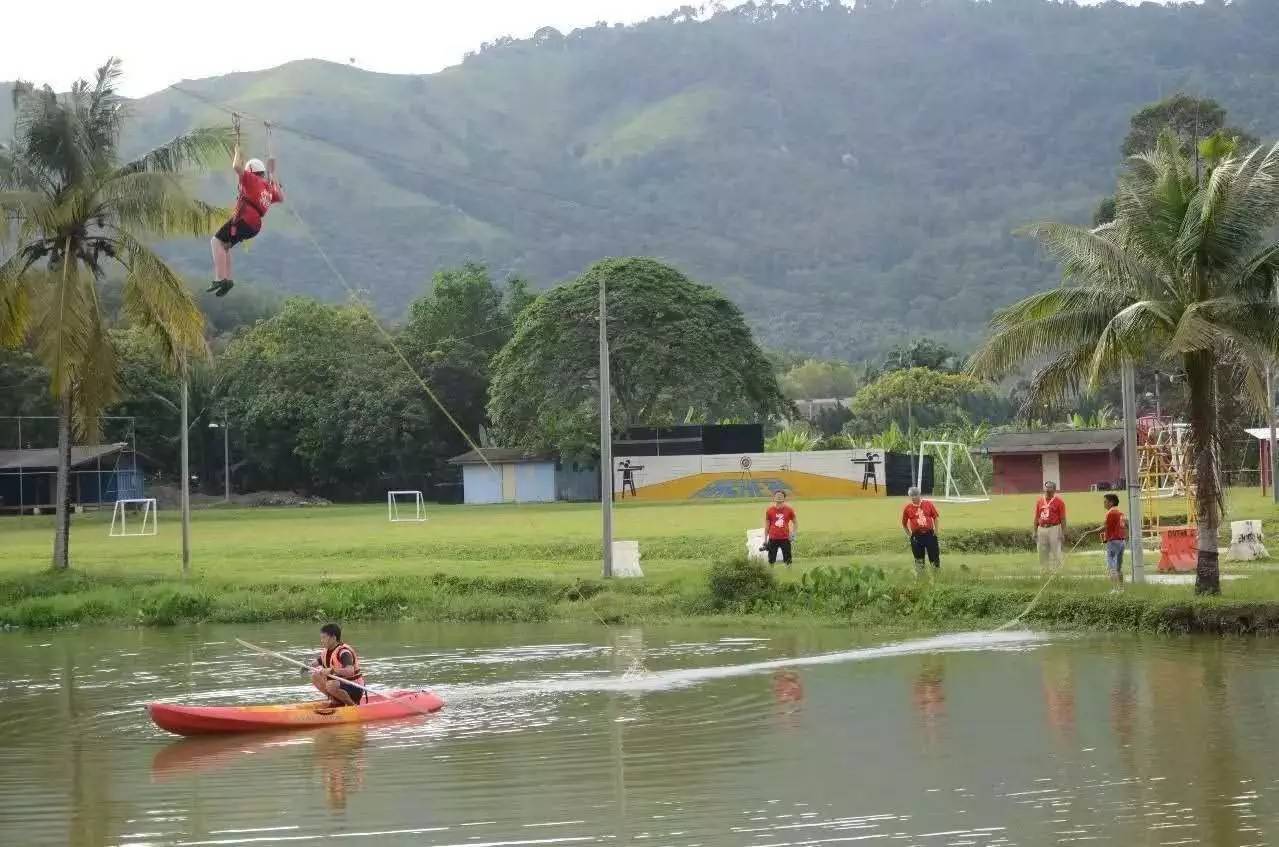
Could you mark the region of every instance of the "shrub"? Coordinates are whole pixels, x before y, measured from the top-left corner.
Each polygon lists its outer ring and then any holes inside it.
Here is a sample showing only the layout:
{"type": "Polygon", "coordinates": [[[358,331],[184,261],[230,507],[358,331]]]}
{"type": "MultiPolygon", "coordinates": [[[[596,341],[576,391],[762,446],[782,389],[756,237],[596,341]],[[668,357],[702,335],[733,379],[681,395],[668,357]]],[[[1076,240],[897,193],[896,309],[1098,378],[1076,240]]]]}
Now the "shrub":
{"type": "Polygon", "coordinates": [[[772,595],[777,587],[775,576],[767,566],[757,561],[748,561],[743,557],[714,563],[708,574],[708,586],[716,609],[721,609],[730,606],[748,608],[755,603],[772,595]]]}
{"type": "Polygon", "coordinates": [[[800,591],[807,596],[810,606],[825,606],[840,612],[845,612],[857,607],[875,604],[888,605],[892,600],[892,591],[883,569],[874,567],[853,565],[837,568],[829,566],[818,567],[804,573],[800,582],[800,591]]]}

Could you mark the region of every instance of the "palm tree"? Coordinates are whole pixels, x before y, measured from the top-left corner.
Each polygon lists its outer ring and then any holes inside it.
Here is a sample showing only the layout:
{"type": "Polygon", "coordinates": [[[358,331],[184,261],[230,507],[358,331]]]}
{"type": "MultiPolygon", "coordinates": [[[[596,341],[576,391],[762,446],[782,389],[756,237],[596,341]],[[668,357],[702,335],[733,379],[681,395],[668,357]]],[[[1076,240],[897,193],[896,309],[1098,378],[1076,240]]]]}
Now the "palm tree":
{"type": "Polygon", "coordinates": [[[98,438],[99,416],[117,396],[116,358],[98,296],[98,287],[113,266],[124,274],[124,310],[131,323],[153,332],[171,366],[184,373],[188,357],[205,352],[202,314],[184,282],[145,244],[149,238],[207,234],[224,212],[190,196],[179,177],[185,169],[231,151],[230,131],[204,128],[179,137],[128,162],[119,155],[120,128],[128,111],[116,89],[121,65],[113,58],[97,70],[94,83],[80,80],[66,94],[20,82],[13,90],[15,125],[13,142],[0,146],[0,243],[8,247],[0,264],[0,346],[30,345],[51,373],[51,391],[59,411],[54,568],[65,569],[69,562],[71,434],[87,439],[98,438]]]}
{"type": "Polygon", "coordinates": [[[1044,362],[1034,375],[1029,403],[1062,400],[1085,386],[1094,388],[1124,363],[1156,357],[1185,378],[1197,478],[1198,546],[1196,593],[1220,593],[1217,538],[1224,511],[1217,398],[1224,378],[1233,383],[1228,390],[1243,390],[1263,408],[1270,406],[1262,387],[1264,366],[1279,350],[1279,310],[1272,299],[1279,270],[1279,247],[1272,228],[1279,220],[1279,145],[1240,156],[1218,137],[1202,144],[1202,160],[1191,162],[1167,132],[1154,151],[1130,158],[1119,182],[1115,221],[1092,230],[1061,224],[1041,224],[1029,230],[1062,264],[1063,286],[1028,298],[997,313],[991,323],[992,334],[968,366],[975,375],[995,378],[1035,361],[1044,362]]]}

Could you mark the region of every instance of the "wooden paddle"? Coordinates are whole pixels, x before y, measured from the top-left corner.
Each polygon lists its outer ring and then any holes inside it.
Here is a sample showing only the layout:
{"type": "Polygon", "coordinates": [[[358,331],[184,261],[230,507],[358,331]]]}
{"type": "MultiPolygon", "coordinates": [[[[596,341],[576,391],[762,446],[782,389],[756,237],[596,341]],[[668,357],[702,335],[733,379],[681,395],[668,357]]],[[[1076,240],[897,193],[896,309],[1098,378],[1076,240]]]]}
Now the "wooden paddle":
{"type": "Polygon", "coordinates": [[[369,694],[383,697],[388,700],[400,702],[424,715],[432,714],[429,710],[422,708],[402,697],[387,697],[382,693],[371,689],[362,684],[334,675],[327,669],[311,665],[249,642],[236,638],[236,642],[242,646],[264,655],[270,656],[303,669],[313,671],[322,670],[328,677],[350,685],[369,694]]]}

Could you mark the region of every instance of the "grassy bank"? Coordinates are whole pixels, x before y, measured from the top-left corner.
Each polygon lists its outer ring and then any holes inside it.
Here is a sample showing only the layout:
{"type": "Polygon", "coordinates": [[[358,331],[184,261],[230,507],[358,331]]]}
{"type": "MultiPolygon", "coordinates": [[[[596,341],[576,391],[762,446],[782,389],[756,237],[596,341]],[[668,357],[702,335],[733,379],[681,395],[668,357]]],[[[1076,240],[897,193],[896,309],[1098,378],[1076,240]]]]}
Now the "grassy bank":
{"type": "MultiPolygon", "coordinates": [[[[1003,497],[981,504],[942,504],[944,576],[917,584],[898,522],[902,501],[883,499],[801,502],[797,566],[760,590],[723,589],[709,579],[713,562],[729,562],[742,554],[745,530],[760,523],[762,502],[623,504],[617,511],[618,537],[639,539],[643,554],[644,580],[599,582],[598,510],[589,505],[432,508],[426,523],[388,524],[383,506],[205,510],[194,515],[192,577],[180,579],[176,515],[162,512],[156,538],[108,538],[108,514],[76,516],[72,542],[74,570],[66,575],[45,572],[52,530],[49,518],[0,518],[0,625],[34,627],[85,624],[163,625],[194,621],[414,619],[461,621],[595,620],[640,622],[720,615],[749,615],[757,619],[948,627],[1001,624],[1021,612],[1042,584],[1028,527],[1033,497],[1003,497]]],[[[1083,537],[1062,573],[1026,618],[1037,626],[1221,632],[1270,632],[1279,627],[1279,570],[1267,563],[1226,564],[1225,599],[1196,600],[1188,586],[1136,586],[1121,597],[1109,597],[1101,558],[1092,537],[1083,537]]],[[[1268,531],[1279,528],[1279,511],[1252,490],[1231,492],[1232,515],[1264,520],[1268,531]]],[[[1100,518],[1099,495],[1068,495],[1076,537],[1100,518]]]]}
{"type": "MultiPolygon", "coordinates": [[[[161,626],[193,622],[242,623],[294,620],[411,620],[491,622],[597,621],[604,624],[657,622],[726,616],[780,623],[799,619],[828,625],[909,626],[916,629],[992,627],[1021,615],[1043,584],[1023,577],[999,582],[971,579],[964,573],[916,581],[868,567],[825,567],[807,572],[809,577],[772,580],[739,562],[725,562],[708,569],[704,580],[618,581],[467,577],[442,574],[296,582],[230,583],[213,579],[178,580],[127,576],[44,573],[0,581],[0,625],[38,628],[86,624],[161,626]],[[710,577],[729,575],[728,586],[710,577]]],[[[1078,576],[1061,576],[1042,593],[1024,619],[1025,624],[1051,628],[1233,634],[1279,634],[1279,607],[1274,576],[1222,598],[1199,599],[1182,586],[1133,586],[1121,596],[1108,595],[1105,581],[1078,576]]]]}

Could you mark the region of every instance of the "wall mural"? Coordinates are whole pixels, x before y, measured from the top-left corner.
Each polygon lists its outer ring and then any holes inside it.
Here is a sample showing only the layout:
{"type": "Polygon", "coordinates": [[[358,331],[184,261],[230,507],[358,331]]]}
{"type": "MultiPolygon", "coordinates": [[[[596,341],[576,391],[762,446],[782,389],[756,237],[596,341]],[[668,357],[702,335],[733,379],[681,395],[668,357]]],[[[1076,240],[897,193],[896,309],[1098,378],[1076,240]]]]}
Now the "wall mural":
{"type": "Polygon", "coordinates": [[[885,455],[881,450],[855,450],[679,456],[617,457],[614,461],[613,487],[616,499],[665,500],[747,498],[765,498],[781,488],[801,498],[826,498],[886,496],[885,455]]]}

